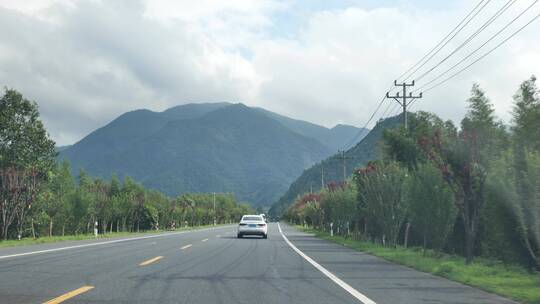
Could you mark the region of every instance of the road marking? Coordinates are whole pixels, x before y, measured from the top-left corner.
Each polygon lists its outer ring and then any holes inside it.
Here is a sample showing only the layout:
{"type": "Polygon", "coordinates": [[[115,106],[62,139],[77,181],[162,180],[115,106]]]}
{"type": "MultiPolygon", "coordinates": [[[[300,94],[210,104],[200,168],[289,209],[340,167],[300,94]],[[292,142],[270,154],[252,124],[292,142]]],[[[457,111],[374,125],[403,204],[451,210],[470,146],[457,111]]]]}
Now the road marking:
{"type": "Polygon", "coordinates": [[[56,298],[55,298],[43,303],[44,304],[56,304],[61,303],[69,299],[86,292],[94,288],[93,286],[84,286],[64,294],[56,298]]]}
{"type": "Polygon", "coordinates": [[[155,257],[151,259],[145,261],[139,264],[139,266],[145,266],[155,262],[163,258],[163,256],[159,256],[155,257]]]}
{"type": "Polygon", "coordinates": [[[278,224],[279,232],[285,241],[294,251],[320,271],[330,279],[349,293],[354,297],[361,302],[365,304],[377,304],[375,302],[352,287],[332,273],[322,266],[305,254],[294,245],[288,239],[283,232],[281,228],[279,222],[278,224]]]}
{"type": "Polygon", "coordinates": [[[201,241],[204,242],[208,241],[208,238],[204,239],[201,241]]]}
{"type": "Polygon", "coordinates": [[[184,250],[188,248],[192,247],[192,244],[187,244],[189,245],[186,245],[180,248],[182,250],[184,250]]]}
{"type": "Polygon", "coordinates": [[[81,248],[111,244],[130,241],[141,240],[145,239],[177,235],[187,233],[218,229],[223,229],[229,227],[221,227],[217,228],[211,227],[213,228],[206,228],[194,230],[166,233],[155,235],[146,236],[129,238],[107,241],[88,244],[77,245],[57,248],[27,252],[15,254],[0,256],[0,260],[10,258],[31,255],[61,251],[65,250],[81,248]]]}
{"type": "Polygon", "coordinates": [[[216,235],[217,238],[221,237],[221,235],[217,234],[219,235],[216,235]]]}

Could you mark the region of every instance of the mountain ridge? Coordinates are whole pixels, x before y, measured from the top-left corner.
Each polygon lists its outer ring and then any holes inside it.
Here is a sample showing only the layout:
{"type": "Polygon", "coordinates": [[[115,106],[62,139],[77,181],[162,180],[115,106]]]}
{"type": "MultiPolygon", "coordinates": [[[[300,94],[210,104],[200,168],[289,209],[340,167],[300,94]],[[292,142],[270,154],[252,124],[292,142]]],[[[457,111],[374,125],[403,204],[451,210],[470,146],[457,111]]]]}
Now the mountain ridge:
{"type": "MultiPolygon", "coordinates": [[[[246,106],[240,103],[213,103],[209,104],[189,104],[173,107],[162,112],[155,112],[143,109],[126,112],[73,145],[62,150],[59,157],[69,159],[75,172],[82,168],[92,175],[108,179],[113,171],[120,176],[129,175],[148,187],[158,189],[171,196],[186,192],[236,192],[241,199],[250,201],[257,205],[268,205],[277,199],[287,188],[290,182],[306,168],[331,154],[334,149],[323,143],[325,137],[315,138],[303,135],[297,129],[316,128],[332,134],[331,129],[295,119],[296,130],[282,122],[287,118],[275,119],[279,114],[246,106]]],[[[341,142],[349,140],[351,128],[334,136],[341,137],[341,142]]]]}

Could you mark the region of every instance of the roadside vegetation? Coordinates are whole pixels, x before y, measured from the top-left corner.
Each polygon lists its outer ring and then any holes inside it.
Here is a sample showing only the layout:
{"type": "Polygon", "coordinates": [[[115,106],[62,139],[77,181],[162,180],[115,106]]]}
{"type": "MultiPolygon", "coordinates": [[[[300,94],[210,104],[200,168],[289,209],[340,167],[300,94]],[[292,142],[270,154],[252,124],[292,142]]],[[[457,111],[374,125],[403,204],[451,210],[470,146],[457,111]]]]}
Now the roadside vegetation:
{"type": "Polygon", "coordinates": [[[392,247],[387,247],[367,241],[356,240],[351,237],[337,235],[331,236],[328,232],[297,226],[308,233],[314,233],[317,237],[334,242],[364,252],[425,272],[446,278],[514,299],[523,303],[540,304],[540,275],[528,271],[520,266],[504,264],[497,260],[482,258],[478,258],[469,265],[465,265],[465,259],[457,255],[452,255],[429,249],[424,254],[422,247],[414,247],[406,248],[402,246],[392,247]]]}
{"type": "MultiPolygon", "coordinates": [[[[93,234],[82,234],[58,236],[45,236],[37,238],[22,238],[21,240],[13,239],[0,241],[0,248],[43,244],[70,241],[105,239],[121,237],[131,237],[142,236],[152,234],[169,233],[174,231],[167,230],[144,230],[146,231],[134,232],[108,232],[105,234],[99,234],[97,237],[93,234]]],[[[197,226],[176,228],[174,232],[185,231],[210,227],[216,227],[213,225],[205,225],[201,226],[197,226]]],[[[227,224],[219,224],[218,226],[227,224]]]]}
{"type": "Polygon", "coordinates": [[[306,194],[297,198],[284,215],[289,221],[327,233],[331,232],[340,240],[356,240],[351,246],[421,269],[516,298],[538,303],[540,259],[540,131],[540,96],[534,76],[522,83],[513,98],[514,103],[510,125],[505,125],[494,114],[493,106],[486,94],[477,84],[473,86],[468,102],[468,110],[459,127],[430,113],[422,112],[410,114],[408,128],[386,129],[380,144],[384,153],[382,159],[370,162],[364,167],[356,169],[352,178],[345,183],[330,183],[320,192],[306,194]],[[510,292],[510,287],[520,282],[520,278],[529,278],[535,285],[523,282],[525,287],[536,289],[528,291],[516,287],[516,292],[510,292]],[[476,276],[474,271],[494,273],[492,282],[484,275],[476,276]],[[452,257],[447,260],[432,256],[452,257]],[[423,249],[406,250],[410,246],[423,249]],[[518,271],[508,271],[503,269],[521,269],[518,271]],[[453,270],[445,273],[445,267],[453,270]],[[480,261],[499,261],[485,263],[480,261]]]}
{"type": "MultiPolygon", "coordinates": [[[[65,161],[58,163],[56,157],[55,143],[51,140],[39,118],[39,113],[36,103],[26,100],[18,91],[6,89],[4,96],[0,100],[0,247],[15,243],[7,240],[17,240],[26,238],[39,239],[43,242],[85,238],[94,233],[94,229],[98,229],[98,233],[113,236],[117,233],[168,230],[213,224],[229,223],[238,219],[244,214],[252,212],[248,205],[239,203],[232,194],[187,193],[175,198],[170,198],[157,191],[147,189],[128,176],[123,177],[122,181],[114,174],[107,180],[91,177],[83,169],[74,177],[69,163],[65,161]]],[[[20,241],[23,243],[34,243],[37,241],[20,241]]]]}

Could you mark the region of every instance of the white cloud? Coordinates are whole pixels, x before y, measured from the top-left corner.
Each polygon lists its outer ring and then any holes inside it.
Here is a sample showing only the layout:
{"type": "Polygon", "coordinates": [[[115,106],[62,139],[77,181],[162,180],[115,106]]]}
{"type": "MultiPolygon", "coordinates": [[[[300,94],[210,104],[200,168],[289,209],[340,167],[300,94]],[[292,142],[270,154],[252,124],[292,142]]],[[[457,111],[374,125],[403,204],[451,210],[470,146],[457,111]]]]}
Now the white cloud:
{"type": "MultiPolygon", "coordinates": [[[[417,60],[457,23],[475,3],[465,0],[445,10],[433,7],[422,9],[412,2],[366,8],[360,7],[330,8],[292,12],[301,5],[274,0],[256,1],[177,1],[167,0],[138,2],[130,1],[0,1],[0,25],[4,30],[0,32],[0,84],[15,88],[39,103],[46,125],[59,144],[72,143],[125,111],[141,108],[161,110],[174,105],[191,102],[238,101],[330,126],[340,122],[361,125],[366,121],[393,79],[417,60]],[[289,18],[300,18],[293,29],[287,27],[289,18]]],[[[472,82],[479,82],[495,103],[498,116],[508,120],[512,96],[521,81],[540,70],[540,42],[535,36],[539,28],[539,21],[482,61],[447,84],[426,94],[415,107],[435,112],[445,118],[459,120],[465,112],[465,104],[472,82]]],[[[525,7],[528,3],[518,3],[468,46],[445,63],[447,67],[463,56],[525,7]]],[[[484,13],[446,48],[446,52],[456,46],[503,3],[489,4],[484,13]]],[[[522,21],[539,13],[536,7],[522,21]]],[[[443,51],[429,66],[444,56],[443,51]]],[[[432,76],[445,69],[442,65],[432,76]]]]}

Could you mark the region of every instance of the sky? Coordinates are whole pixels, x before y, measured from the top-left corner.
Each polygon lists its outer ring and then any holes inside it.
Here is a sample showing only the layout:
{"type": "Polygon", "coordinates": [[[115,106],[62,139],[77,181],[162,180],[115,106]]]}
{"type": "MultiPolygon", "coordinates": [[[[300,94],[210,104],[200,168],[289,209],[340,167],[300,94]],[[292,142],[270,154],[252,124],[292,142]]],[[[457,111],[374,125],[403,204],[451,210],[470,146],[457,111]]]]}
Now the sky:
{"type": "MultiPolygon", "coordinates": [[[[72,144],[125,112],[143,108],[160,111],[180,104],[210,102],[241,102],[247,105],[262,107],[281,114],[331,127],[339,123],[364,126],[394,80],[418,61],[446,35],[478,4],[480,0],[431,1],[427,0],[351,0],[337,1],[315,0],[233,0],[229,1],[211,0],[184,1],[172,0],[90,0],[86,1],[56,0],[0,0],[0,86],[19,90],[25,97],[38,103],[45,126],[58,145],[72,144]]],[[[540,21],[537,20],[488,56],[441,86],[424,93],[423,98],[416,101],[413,110],[426,110],[458,123],[466,111],[466,101],[473,83],[479,83],[494,104],[497,116],[507,123],[511,120],[512,98],[521,82],[540,72],[540,21]]],[[[417,80],[415,88],[419,88],[477,48],[535,1],[517,0],[479,34],[423,78],[417,80]]],[[[505,4],[508,0],[484,0],[486,4],[473,20],[408,81],[414,79],[437,64],[466,40],[505,4]]],[[[503,32],[465,62],[464,67],[540,13],[540,4],[535,4],[503,32]]],[[[392,100],[386,100],[368,128],[389,108],[386,115],[397,113],[392,100]]]]}

